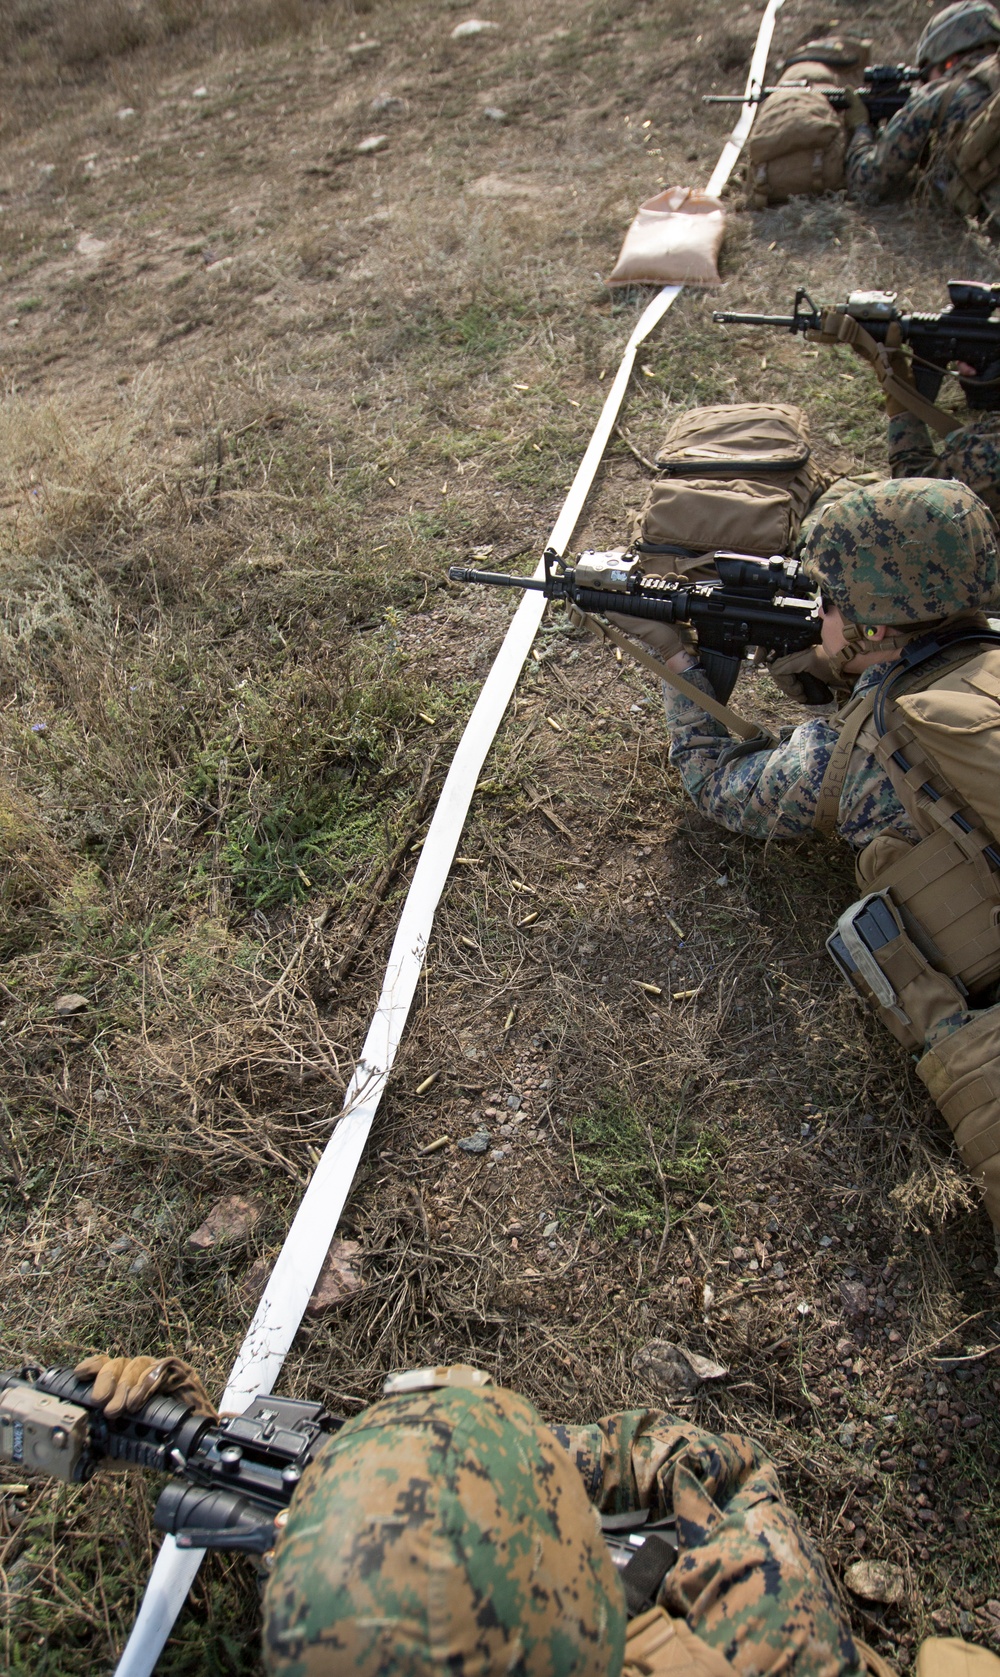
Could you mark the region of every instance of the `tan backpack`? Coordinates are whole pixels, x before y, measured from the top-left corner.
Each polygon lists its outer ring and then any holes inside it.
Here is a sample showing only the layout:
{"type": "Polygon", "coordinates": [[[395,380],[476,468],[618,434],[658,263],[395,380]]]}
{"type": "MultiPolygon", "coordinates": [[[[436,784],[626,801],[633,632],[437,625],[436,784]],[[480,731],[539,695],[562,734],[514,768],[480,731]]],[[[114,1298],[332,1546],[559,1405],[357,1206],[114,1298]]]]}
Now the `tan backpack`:
{"type": "Polygon", "coordinates": [[[749,138],[747,172],[748,196],[751,207],[761,209],[799,194],[814,195],[845,186],[844,163],[847,142],[845,115],[833,110],[821,89],[855,87],[868,60],[869,42],[843,36],[809,42],[786,59],[775,91],[763,102],[749,138]]]}
{"type": "Polygon", "coordinates": [[[945,190],[949,202],[963,216],[980,216],[1000,211],[1000,54],[995,54],[971,71],[967,79],[978,81],[987,88],[989,96],[967,124],[961,125],[946,146],[945,157],[952,171],[945,190]]]}
{"type": "Polygon", "coordinates": [[[651,486],[633,533],[644,550],[677,558],[728,548],[765,557],[787,553],[795,541],[802,518],[822,485],[811,461],[807,418],[798,408],[783,404],[736,404],[695,409],[680,416],[671,426],[655,459],[661,475],[651,486]]]}

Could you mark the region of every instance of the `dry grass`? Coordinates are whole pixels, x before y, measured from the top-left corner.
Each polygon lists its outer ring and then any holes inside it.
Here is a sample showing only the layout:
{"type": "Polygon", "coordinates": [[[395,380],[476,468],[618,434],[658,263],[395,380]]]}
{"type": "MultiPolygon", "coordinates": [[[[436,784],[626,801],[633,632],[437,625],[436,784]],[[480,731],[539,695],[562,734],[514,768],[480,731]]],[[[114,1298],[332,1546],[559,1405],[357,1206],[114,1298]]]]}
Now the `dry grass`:
{"type": "MultiPolygon", "coordinates": [[[[556,0],[543,22],[522,0],[495,0],[497,30],[464,45],[449,38],[461,10],[442,3],[60,6],[5,11],[0,183],[4,395],[0,408],[0,947],[4,1359],[66,1360],[91,1346],[182,1351],[220,1385],[313,1161],[338,1116],[429,806],[512,603],[443,587],[448,562],[488,546],[496,563],[546,537],[639,304],[601,285],[632,207],[660,179],[705,178],[727,127],[696,96],[737,78],[755,18],[728,9],[556,0]],[[205,1266],[184,1243],[214,1199],[235,1191],[263,1204],[251,1243],[205,1266]],[[53,1011],[67,990],[89,1002],[71,1019],[53,1011]],[[354,150],[373,131],[389,141],[374,157],[354,150]]],[[[664,1333],[730,1366],[730,1381],[693,1403],[708,1425],[744,1427],[772,1448],[836,1573],[857,1554],[904,1556],[913,1588],[903,1607],[857,1623],[903,1665],[930,1621],[984,1638],[997,1531],[996,1363],[934,1361],[997,1337],[987,1229],[911,1068],[836,983],[821,936],[854,890],[848,859],[830,845],[759,849],[709,827],[684,802],[647,687],[550,620],[494,752],[435,931],[424,988],[343,1229],[362,1243],[365,1291],[337,1317],[306,1325],[286,1369],[286,1388],[356,1407],[399,1365],[465,1356],[526,1391],[551,1416],[580,1418],[652,1396],[632,1366],[643,1343],[664,1333]],[[483,1123],[501,1156],[474,1160],[453,1144],[483,1123]]],[[[124,1482],[0,1501],[0,1565],[13,1599],[3,1632],[11,1670],[61,1677],[107,1663],[127,1632],[152,1551],[147,1489],[124,1482]]],[[[710,325],[704,299],[685,294],[644,356],[625,429],[647,456],[678,407],[739,397],[800,399],[830,472],[882,461],[882,422],[856,363],[710,325]]],[[[727,307],[784,308],[800,275],[818,299],[880,284],[935,304],[949,270],[996,276],[993,252],[897,208],[864,215],[835,199],[734,219],[725,257],[727,307]]],[[[162,1669],[252,1672],[254,1593],[243,1563],[210,1562],[162,1669]]],[[[636,458],[616,441],[577,539],[612,543],[644,491],[636,458]]],[[[909,4],[892,18],[851,17],[902,58],[916,30],[909,4]]],[[[791,0],[780,17],[787,43],[830,21],[791,0]]],[[[789,714],[763,677],[745,702],[775,723],[789,714]]]]}

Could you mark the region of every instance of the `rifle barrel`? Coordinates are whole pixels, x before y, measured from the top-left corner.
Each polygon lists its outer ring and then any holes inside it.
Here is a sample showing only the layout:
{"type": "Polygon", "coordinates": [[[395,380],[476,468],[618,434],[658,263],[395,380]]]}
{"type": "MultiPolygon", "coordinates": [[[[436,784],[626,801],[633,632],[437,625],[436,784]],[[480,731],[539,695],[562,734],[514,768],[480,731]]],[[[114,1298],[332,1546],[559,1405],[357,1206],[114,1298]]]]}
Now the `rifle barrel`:
{"type": "Polygon", "coordinates": [[[448,572],[449,580],[464,583],[480,583],[494,586],[516,588],[535,591],[544,591],[545,583],[540,579],[516,577],[506,573],[496,573],[451,565],[448,572]]]}
{"type": "Polygon", "coordinates": [[[794,331],[798,323],[795,317],[756,314],[726,311],[713,311],[712,322],[725,324],[732,323],[779,328],[794,331]]]}

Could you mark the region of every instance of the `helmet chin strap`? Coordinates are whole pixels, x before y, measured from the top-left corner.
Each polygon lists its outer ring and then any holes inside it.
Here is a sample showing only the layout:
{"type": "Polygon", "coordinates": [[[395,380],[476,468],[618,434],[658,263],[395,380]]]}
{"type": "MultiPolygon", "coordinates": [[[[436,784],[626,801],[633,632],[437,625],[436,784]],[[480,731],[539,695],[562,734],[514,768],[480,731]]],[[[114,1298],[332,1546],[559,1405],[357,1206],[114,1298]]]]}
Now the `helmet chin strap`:
{"type": "Polygon", "coordinates": [[[908,633],[887,632],[877,643],[873,639],[875,631],[844,619],[842,629],[845,645],[839,652],[827,655],[835,681],[839,681],[846,673],[847,667],[859,653],[900,649],[910,637],[908,633]]]}

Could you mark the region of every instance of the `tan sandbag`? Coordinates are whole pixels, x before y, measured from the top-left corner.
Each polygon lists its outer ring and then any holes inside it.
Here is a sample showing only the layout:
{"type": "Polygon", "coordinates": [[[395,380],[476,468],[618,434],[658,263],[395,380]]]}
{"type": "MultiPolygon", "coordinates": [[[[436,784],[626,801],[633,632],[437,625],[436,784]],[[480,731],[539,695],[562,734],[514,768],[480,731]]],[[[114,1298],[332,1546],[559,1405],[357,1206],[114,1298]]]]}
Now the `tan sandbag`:
{"type": "Polygon", "coordinates": [[[961,1156],[983,1188],[986,1208],[996,1229],[1000,1230],[1000,1007],[995,1006],[974,1015],[971,1022],[947,1036],[917,1062],[916,1069],[951,1130],[961,1156]]]}
{"type": "Polygon", "coordinates": [[[673,187],[642,204],[626,235],[616,264],[608,281],[610,285],[686,283],[713,286],[721,283],[717,265],[725,228],[725,213],[720,200],[696,189],[673,187]]]}
{"type": "Polygon", "coordinates": [[[932,1637],[924,1641],[918,1651],[914,1677],[1000,1677],[1000,1658],[986,1648],[968,1643],[959,1638],[944,1638],[932,1637]]]}
{"type": "Polygon", "coordinates": [[[684,478],[653,481],[639,516],[637,534],[643,544],[674,546],[686,552],[703,553],[716,549],[729,549],[762,557],[784,554],[791,542],[794,520],[793,501],[785,488],[767,488],[749,481],[684,478]]]}

